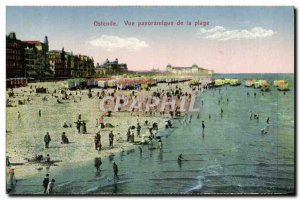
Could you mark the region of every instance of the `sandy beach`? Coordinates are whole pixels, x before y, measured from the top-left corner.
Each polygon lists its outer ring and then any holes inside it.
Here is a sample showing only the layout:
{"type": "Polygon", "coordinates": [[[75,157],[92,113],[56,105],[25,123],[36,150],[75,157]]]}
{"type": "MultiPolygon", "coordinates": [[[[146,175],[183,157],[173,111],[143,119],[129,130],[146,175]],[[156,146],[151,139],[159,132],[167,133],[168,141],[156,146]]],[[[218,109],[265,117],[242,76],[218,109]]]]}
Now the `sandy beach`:
{"type": "MultiPolygon", "coordinates": [[[[56,160],[58,167],[68,166],[85,162],[98,157],[102,158],[122,151],[127,151],[137,146],[126,141],[126,134],[129,126],[134,125],[139,121],[141,127],[141,135],[149,136],[149,128],[154,122],[158,123],[159,129],[164,127],[164,121],[158,112],[151,116],[144,115],[140,112],[130,113],[126,111],[122,112],[113,112],[111,117],[105,117],[103,122],[112,124],[115,128],[106,128],[102,129],[97,126],[97,119],[104,113],[99,110],[99,100],[96,94],[102,90],[97,88],[92,89],[93,98],[88,97],[88,90],[81,90],[81,95],[76,95],[76,91],[68,91],[76,98],[70,98],[70,100],[64,100],[61,104],[57,103],[58,94],[50,95],[54,90],[58,91],[64,87],[62,82],[46,82],[44,83],[33,83],[28,85],[28,87],[14,88],[15,98],[9,98],[13,107],[7,107],[6,136],[7,155],[15,170],[16,178],[23,179],[34,174],[39,170],[45,170],[45,173],[49,171],[48,165],[37,163],[28,163],[25,158],[31,158],[36,155],[41,155],[45,156],[49,154],[52,160],[56,160]],[[79,113],[82,119],[87,121],[87,134],[79,134],[76,129],[76,123],[79,113]],[[102,147],[101,151],[95,150],[94,140],[95,134],[100,131],[102,147]],[[45,87],[49,89],[49,94],[35,94],[35,87],[45,87]],[[109,148],[108,134],[111,130],[115,136],[114,143],[114,148],[109,148]],[[43,139],[47,131],[52,139],[48,149],[46,149],[43,139]],[[61,132],[65,132],[70,142],[69,144],[61,144],[61,132]],[[66,128],[62,127],[64,122],[73,126],[66,128]],[[18,100],[25,101],[25,105],[18,105],[18,100]],[[148,125],[143,124],[147,119],[148,125]],[[37,113],[41,109],[41,116],[37,113]],[[18,119],[18,111],[21,115],[18,119]],[[47,101],[42,100],[46,97],[47,101]]],[[[138,93],[144,95],[156,90],[155,86],[149,91],[142,91],[138,93]]],[[[133,91],[118,91],[119,94],[128,94],[133,91]]],[[[188,91],[188,84],[181,84],[181,87],[188,91]]],[[[142,139],[135,136],[135,141],[139,141],[142,139]]],[[[109,89],[105,92],[113,92],[113,89],[109,89]]],[[[166,88],[166,84],[159,87],[166,88]]]]}

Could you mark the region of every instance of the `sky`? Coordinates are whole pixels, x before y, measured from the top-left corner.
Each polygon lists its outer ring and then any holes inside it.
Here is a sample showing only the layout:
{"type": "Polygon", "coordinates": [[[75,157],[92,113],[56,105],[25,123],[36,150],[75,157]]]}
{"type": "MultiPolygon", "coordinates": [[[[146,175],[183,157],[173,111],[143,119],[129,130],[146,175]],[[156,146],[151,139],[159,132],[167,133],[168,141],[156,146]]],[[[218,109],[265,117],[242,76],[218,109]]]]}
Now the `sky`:
{"type": "Polygon", "coordinates": [[[197,7],[193,6],[181,7],[145,7],[140,6],[128,7],[15,7],[8,6],[6,10],[6,33],[15,32],[18,39],[25,40],[38,40],[43,42],[46,35],[48,36],[50,50],[61,50],[63,46],[65,51],[92,56],[95,62],[103,63],[107,58],[111,60],[118,58],[119,62],[126,63],[130,70],[150,70],[155,67],[165,71],[166,65],[187,67],[196,64],[201,67],[213,70],[218,73],[294,73],[294,7],[197,7]],[[95,21],[102,22],[115,22],[118,26],[95,26],[95,21]],[[162,22],[169,26],[159,25],[139,25],[138,22],[162,22]],[[124,21],[134,22],[134,26],[126,26],[124,21]],[[208,22],[208,24],[202,23],[195,24],[195,22],[208,22]],[[179,20],[183,24],[177,24],[179,20]]]}

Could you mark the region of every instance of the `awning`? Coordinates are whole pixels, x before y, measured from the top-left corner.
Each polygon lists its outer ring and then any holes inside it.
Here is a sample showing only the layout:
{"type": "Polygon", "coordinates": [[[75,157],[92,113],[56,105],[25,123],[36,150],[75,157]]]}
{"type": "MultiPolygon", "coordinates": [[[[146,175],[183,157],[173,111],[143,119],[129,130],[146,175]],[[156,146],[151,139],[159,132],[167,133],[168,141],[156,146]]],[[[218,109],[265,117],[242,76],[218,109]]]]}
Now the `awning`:
{"type": "Polygon", "coordinates": [[[36,71],[26,71],[26,74],[30,76],[37,76],[38,75],[36,71]]]}

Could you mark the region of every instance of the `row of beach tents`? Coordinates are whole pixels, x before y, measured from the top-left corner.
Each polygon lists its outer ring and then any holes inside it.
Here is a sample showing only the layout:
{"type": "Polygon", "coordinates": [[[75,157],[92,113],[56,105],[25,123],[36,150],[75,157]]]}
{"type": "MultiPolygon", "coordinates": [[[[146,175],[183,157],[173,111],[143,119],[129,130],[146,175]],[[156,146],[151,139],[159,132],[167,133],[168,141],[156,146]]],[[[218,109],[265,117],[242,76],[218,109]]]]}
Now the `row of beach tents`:
{"type": "MultiPolygon", "coordinates": [[[[253,79],[249,79],[245,80],[245,85],[247,87],[252,87],[256,89],[260,89],[262,91],[270,91],[271,84],[266,80],[258,80],[253,79]]],[[[237,79],[218,79],[214,80],[214,85],[215,87],[219,87],[225,85],[236,86],[241,85],[241,80],[237,79]]],[[[288,91],[289,89],[289,83],[284,80],[274,80],[273,82],[273,86],[278,88],[277,89],[280,91],[288,91]]]]}
{"type": "Polygon", "coordinates": [[[91,88],[95,88],[95,87],[104,89],[109,88],[114,88],[122,90],[139,89],[144,89],[146,90],[153,86],[155,86],[159,83],[173,83],[182,82],[190,80],[191,79],[185,78],[165,78],[159,77],[155,78],[156,77],[152,78],[93,78],[89,79],[79,78],[70,79],[66,80],[64,86],[69,89],[78,89],[91,88]]]}
{"type": "MultiPolygon", "coordinates": [[[[269,91],[270,89],[271,84],[268,81],[264,80],[245,80],[245,86],[248,87],[253,87],[257,89],[261,89],[263,91],[269,91]]],[[[275,80],[273,81],[273,85],[275,88],[276,86],[279,91],[288,91],[289,89],[289,83],[284,80],[275,80]]]]}

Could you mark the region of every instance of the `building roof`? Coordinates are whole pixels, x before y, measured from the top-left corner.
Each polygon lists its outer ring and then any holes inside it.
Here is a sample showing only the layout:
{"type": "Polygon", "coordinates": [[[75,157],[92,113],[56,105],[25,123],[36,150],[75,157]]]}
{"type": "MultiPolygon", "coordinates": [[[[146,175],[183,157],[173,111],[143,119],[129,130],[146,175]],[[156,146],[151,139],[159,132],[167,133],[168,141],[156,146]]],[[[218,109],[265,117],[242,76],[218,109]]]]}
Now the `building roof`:
{"type": "Polygon", "coordinates": [[[23,43],[36,45],[40,45],[43,43],[39,41],[23,41],[23,43]]]}
{"type": "Polygon", "coordinates": [[[172,67],[172,69],[192,69],[192,67],[172,67]]]}

